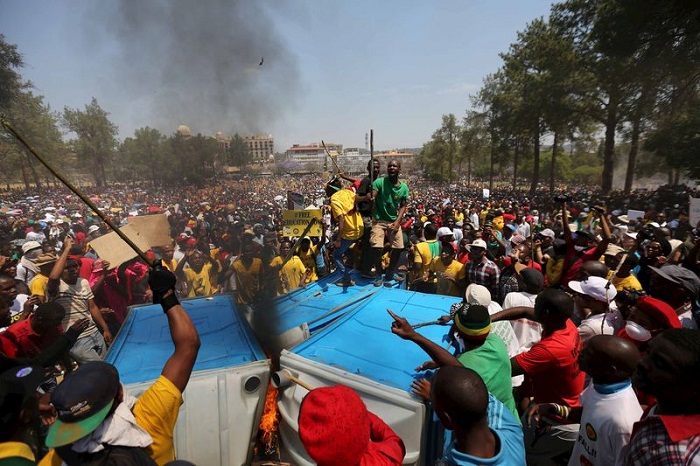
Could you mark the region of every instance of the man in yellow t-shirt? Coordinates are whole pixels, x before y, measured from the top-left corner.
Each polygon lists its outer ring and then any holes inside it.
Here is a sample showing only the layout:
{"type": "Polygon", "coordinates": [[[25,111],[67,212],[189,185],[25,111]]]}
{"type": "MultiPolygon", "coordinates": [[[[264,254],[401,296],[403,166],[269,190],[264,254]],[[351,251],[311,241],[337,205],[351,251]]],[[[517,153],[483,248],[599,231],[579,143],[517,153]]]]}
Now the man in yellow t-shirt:
{"type": "Polygon", "coordinates": [[[31,295],[39,296],[43,303],[46,301],[46,289],[51,271],[57,259],[56,254],[46,253],[42,253],[32,262],[39,268],[40,272],[36,274],[30,282],[29,287],[31,295]]]}
{"type": "Polygon", "coordinates": [[[215,278],[219,268],[217,262],[213,261],[211,257],[198,250],[192,249],[187,252],[185,258],[178,264],[175,275],[187,284],[187,297],[208,296],[216,293],[218,289],[215,278]],[[189,264],[189,268],[184,268],[185,264],[189,264]]]}
{"type": "Polygon", "coordinates": [[[237,293],[236,300],[238,304],[252,304],[258,297],[261,285],[261,277],[263,270],[263,265],[261,259],[253,257],[254,251],[254,247],[252,243],[242,245],[241,256],[233,262],[232,267],[235,276],[237,293]]]}
{"type": "Polygon", "coordinates": [[[339,179],[335,178],[325,185],[326,195],[330,197],[330,202],[332,221],[338,223],[338,231],[334,241],[334,248],[333,257],[337,270],[342,273],[342,278],[335,284],[345,287],[354,285],[349,272],[350,267],[345,264],[342,257],[349,248],[357,239],[361,238],[364,232],[364,225],[362,217],[355,207],[355,200],[356,196],[355,192],[349,189],[341,189],[341,184],[339,179]]]}
{"type": "Polygon", "coordinates": [[[466,273],[464,265],[458,261],[454,260],[454,247],[449,243],[443,243],[441,252],[439,257],[434,258],[430,265],[429,272],[437,277],[437,290],[436,294],[459,297],[463,295],[466,273]]]}
{"type": "Polygon", "coordinates": [[[179,303],[174,290],[176,279],[174,274],[164,268],[150,271],[149,282],[155,302],[160,303],[167,318],[175,350],[166,362],[159,378],[137,400],[124,393],[116,367],[101,361],[94,361],[82,364],[76,371],[67,374],[51,395],[51,404],[56,410],[57,419],[48,431],[45,444],[51,449],[39,464],[57,466],[65,462],[72,465],[78,454],[80,463],[95,462],[107,457],[115,464],[143,464],[150,458],[159,466],[175,459],[173,436],[183,392],[189,380],[200,346],[199,336],[189,316],[179,303]],[[114,445],[113,434],[116,428],[119,433],[118,446],[114,445]],[[109,429],[101,428],[106,425],[111,425],[109,429]]]}
{"type": "Polygon", "coordinates": [[[307,270],[299,257],[294,255],[282,266],[283,259],[288,255],[291,249],[291,242],[287,241],[283,241],[280,247],[280,255],[272,261],[276,263],[279,258],[278,264],[282,265],[279,271],[279,276],[280,284],[279,295],[287,293],[305,285],[307,270]]]}

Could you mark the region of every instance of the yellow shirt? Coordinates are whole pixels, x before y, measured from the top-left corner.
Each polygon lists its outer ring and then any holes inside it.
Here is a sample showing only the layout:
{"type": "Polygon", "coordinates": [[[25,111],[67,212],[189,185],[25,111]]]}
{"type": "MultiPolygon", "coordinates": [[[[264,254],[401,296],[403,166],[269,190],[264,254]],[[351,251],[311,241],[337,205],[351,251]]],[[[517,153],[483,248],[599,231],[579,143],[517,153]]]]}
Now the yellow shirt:
{"type": "Polygon", "coordinates": [[[183,274],[185,275],[188,291],[187,297],[208,296],[213,294],[218,291],[216,287],[212,285],[211,276],[212,263],[205,263],[199,273],[190,268],[183,269],[183,274]]]}
{"type": "Polygon", "coordinates": [[[547,261],[545,269],[545,275],[547,282],[547,287],[555,287],[559,285],[562,277],[565,260],[564,258],[558,258],[552,257],[547,261]]]}
{"type": "Polygon", "coordinates": [[[309,248],[309,250],[305,253],[300,249],[302,248],[297,249],[298,256],[307,270],[311,270],[312,272],[310,277],[307,281],[307,284],[318,280],[316,269],[316,256],[318,253],[318,247],[312,243],[309,248]]]}
{"type": "Polygon", "coordinates": [[[236,279],[237,299],[237,304],[252,304],[259,293],[260,287],[260,278],[262,270],[262,261],[257,258],[253,258],[249,268],[246,267],[240,258],[234,261],[232,265],[236,279]]]}
{"type": "Polygon", "coordinates": [[[294,290],[302,286],[306,272],[306,268],[298,256],[292,256],[288,262],[282,267],[279,273],[281,285],[280,294],[284,294],[294,290]]]}
{"type": "Polygon", "coordinates": [[[344,223],[343,232],[341,238],[347,240],[354,240],[358,239],[363,235],[364,229],[363,221],[360,213],[355,208],[355,193],[347,189],[342,189],[332,195],[330,199],[331,212],[334,219],[339,222],[340,217],[344,217],[344,223]]]}
{"type": "Polygon", "coordinates": [[[162,263],[165,268],[171,272],[173,272],[177,269],[178,261],[174,258],[169,261],[162,259],[162,263]]]}
{"type": "Polygon", "coordinates": [[[425,275],[429,269],[432,262],[433,258],[439,256],[439,252],[440,248],[437,240],[428,240],[428,241],[416,243],[414,257],[414,263],[420,263],[422,267],[421,270],[421,274],[419,278],[425,275]],[[437,254],[433,255],[433,251],[437,251],[437,254]]]}
{"type": "Polygon", "coordinates": [[[43,297],[45,296],[45,292],[49,279],[48,277],[42,274],[37,274],[32,280],[29,285],[29,288],[32,295],[37,295],[43,297]]]}
{"type": "MultiPolygon", "coordinates": [[[[615,277],[612,279],[612,283],[617,291],[623,291],[624,289],[640,291],[644,289],[641,284],[638,280],[637,277],[631,274],[627,277],[622,278],[620,277],[615,277]]],[[[614,273],[614,271],[610,271],[608,278],[614,273]]]]}
{"type": "MultiPolygon", "coordinates": [[[[168,379],[161,375],[138,399],[132,411],[138,425],[148,432],[153,440],[152,444],[144,450],[158,465],[163,465],[175,459],[175,453],[173,441],[173,434],[180,407],[183,402],[181,392],[168,379]]],[[[45,457],[40,461],[39,465],[46,466],[60,466],[63,462],[52,448],[45,457]]]]}
{"type": "Polygon", "coordinates": [[[462,282],[466,276],[466,271],[463,264],[456,260],[452,260],[449,266],[444,265],[440,257],[435,257],[431,263],[430,267],[430,271],[436,273],[438,277],[436,294],[458,297],[462,295],[460,288],[457,286],[457,282],[462,282]],[[452,279],[443,278],[444,275],[448,275],[452,279]]]}

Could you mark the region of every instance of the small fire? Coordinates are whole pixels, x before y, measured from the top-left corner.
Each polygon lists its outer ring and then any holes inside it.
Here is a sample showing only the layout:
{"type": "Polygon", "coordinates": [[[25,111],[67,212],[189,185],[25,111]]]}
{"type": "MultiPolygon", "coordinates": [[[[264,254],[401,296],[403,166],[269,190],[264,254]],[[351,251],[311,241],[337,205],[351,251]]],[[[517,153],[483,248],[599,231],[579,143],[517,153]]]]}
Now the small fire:
{"type": "Polygon", "coordinates": [[[259,430],[261,431],[261,439],[267,454],[274,452],[277,448],[276,435],[279,423],[279,413],[277,405],[278,388],[273,387],[271,383],[268,386],[263,412],[259,426],[259,430]]]}

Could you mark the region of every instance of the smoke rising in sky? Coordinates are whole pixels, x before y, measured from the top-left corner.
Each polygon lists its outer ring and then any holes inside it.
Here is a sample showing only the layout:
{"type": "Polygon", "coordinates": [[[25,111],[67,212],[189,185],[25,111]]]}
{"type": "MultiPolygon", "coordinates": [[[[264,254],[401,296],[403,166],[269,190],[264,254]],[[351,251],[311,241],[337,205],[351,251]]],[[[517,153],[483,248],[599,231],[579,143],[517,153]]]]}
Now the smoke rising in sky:
{"type": "Polygon", "coordinates": [[[266,4],[262,2],[241,0],[210,0],[199,2],[176,0],[143,1],[123,0],[117,2],[95,2],[88,12],[86,38],[110,65],[104,78],[112,93],[121,96],[122,112],[128,113],[135,126],[153,126],[169,135],[181,123],[187,124],[193,132],[212,135],[218,131],[246,133],[268,132],[273,120],[283,117],[284,111],[294,105],[300,89],[296,59],[287,49],[284,41],[277,33],[266,4]]]}

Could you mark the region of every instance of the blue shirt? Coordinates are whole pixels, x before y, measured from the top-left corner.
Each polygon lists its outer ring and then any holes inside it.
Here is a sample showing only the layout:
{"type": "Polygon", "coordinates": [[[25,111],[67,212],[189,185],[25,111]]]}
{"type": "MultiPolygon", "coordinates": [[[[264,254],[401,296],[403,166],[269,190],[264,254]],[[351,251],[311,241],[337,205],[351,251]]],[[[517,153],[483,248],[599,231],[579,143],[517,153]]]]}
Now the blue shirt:
{"type": "Polygon", "coordinates": [[[518,421],[508,409],[489,392],[489,401],[487,421],[490,428],[499,441],[500,449],[493,458],[480,458],[457,451],[456,444],[452,431],[445,431],[445,450],[443,459],[450,463],[458,466],[473,465],[484,465],[525,466],[525,452],[522,427],[518,421]]]}

